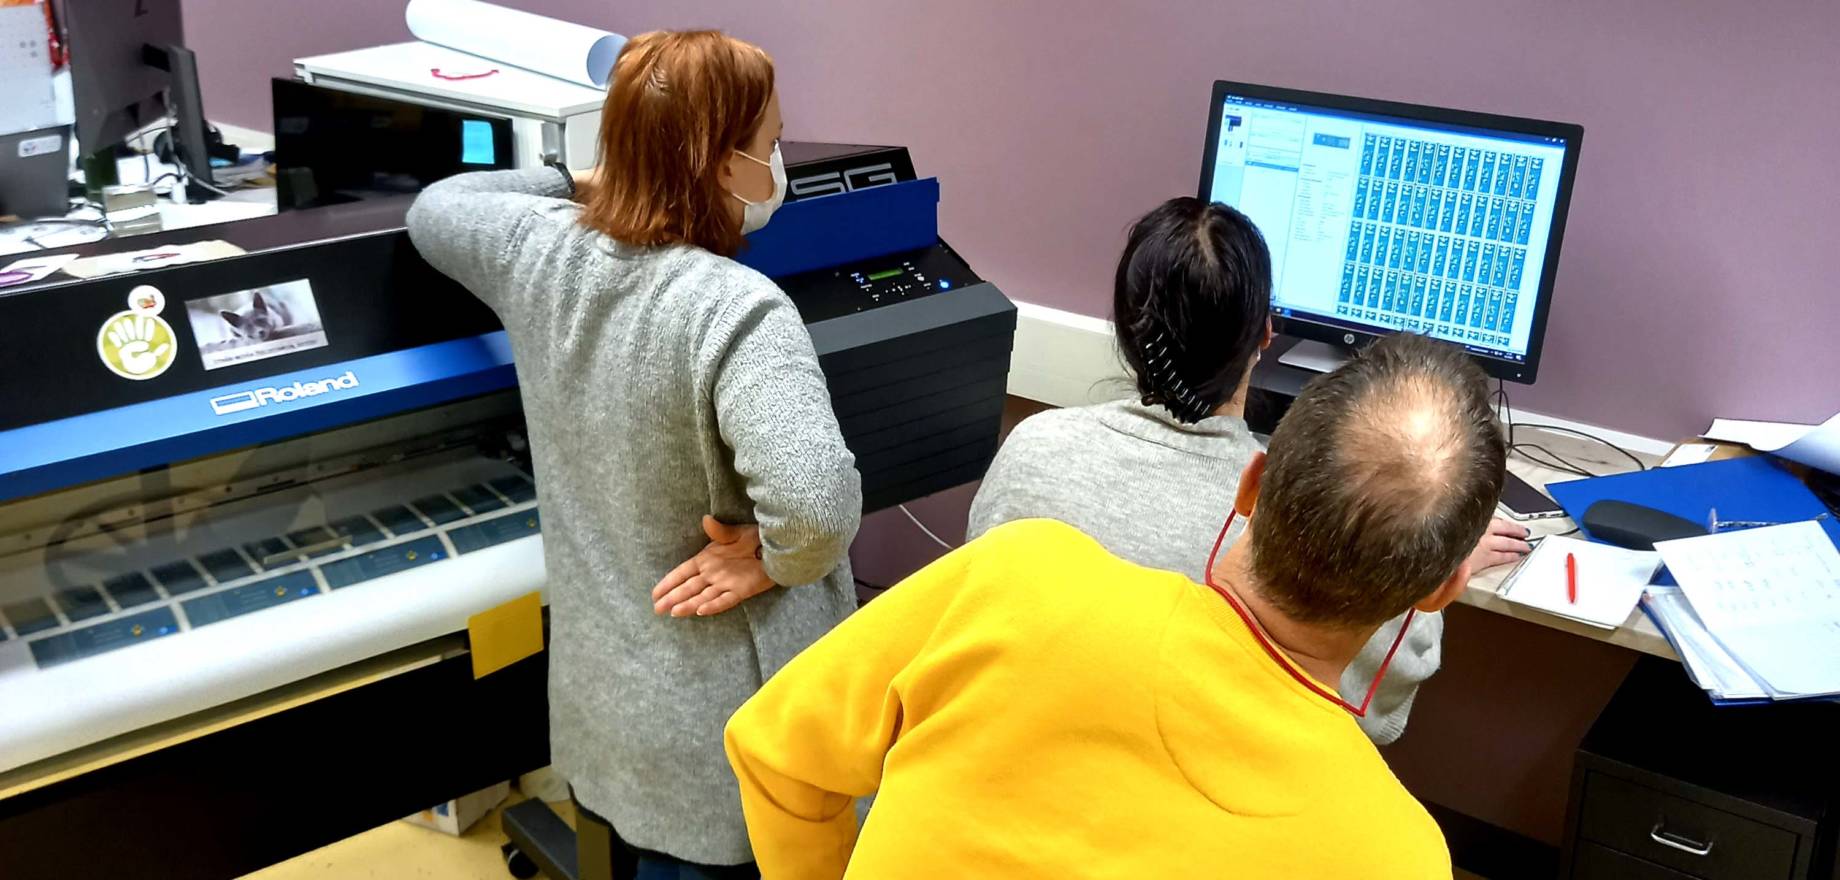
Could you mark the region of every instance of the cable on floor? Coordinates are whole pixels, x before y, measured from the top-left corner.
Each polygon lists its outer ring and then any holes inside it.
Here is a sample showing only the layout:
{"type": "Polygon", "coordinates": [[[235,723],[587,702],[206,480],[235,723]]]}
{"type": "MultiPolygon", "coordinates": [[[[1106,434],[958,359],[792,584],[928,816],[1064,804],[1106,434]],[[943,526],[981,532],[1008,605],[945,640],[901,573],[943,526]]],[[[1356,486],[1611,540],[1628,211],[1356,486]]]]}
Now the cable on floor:
{"type": "Polygon", "coordinates": [[[905,504],[897,505],[901,513],[929,538],[943,549],[950,551],[956,549],[956,546],[942,539],[923,523],[905,504]]]}

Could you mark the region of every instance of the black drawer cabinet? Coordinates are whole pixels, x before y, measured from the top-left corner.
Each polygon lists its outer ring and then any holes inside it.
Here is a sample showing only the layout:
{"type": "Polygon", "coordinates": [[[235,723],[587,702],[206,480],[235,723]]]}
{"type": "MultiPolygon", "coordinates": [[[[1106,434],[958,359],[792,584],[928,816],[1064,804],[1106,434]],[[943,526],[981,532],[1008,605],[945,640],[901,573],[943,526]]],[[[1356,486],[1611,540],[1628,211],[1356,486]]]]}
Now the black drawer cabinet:
{"type": "Polygon", "coordinates": [[[1840,795],[1840,705],[1810,704],[1716,708],[1688,679],[1679,664],[1646,657],[1637,664],[1585,738],[1576,757],[1562,860],[1562,877],[1589,880],[1840,880],[1834,853],[1840,795]]]}
{"type": "Polygon", "coordinates": [[[1692,880],[1692,876],[1653,864],[1586,841],[1579,846],[1572,876],[1583,878],[1616,878],[1620,880],[1692,880]]]}

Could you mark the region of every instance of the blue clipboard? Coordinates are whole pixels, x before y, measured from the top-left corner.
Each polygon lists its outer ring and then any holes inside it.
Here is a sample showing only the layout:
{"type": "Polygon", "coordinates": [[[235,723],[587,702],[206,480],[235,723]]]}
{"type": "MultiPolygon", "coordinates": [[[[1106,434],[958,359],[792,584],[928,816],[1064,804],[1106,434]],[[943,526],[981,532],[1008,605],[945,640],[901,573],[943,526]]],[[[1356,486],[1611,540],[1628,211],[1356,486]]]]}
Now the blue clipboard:
{"type": "MultiPolygon", "coordinates": [[[[1716,509],[1722,521],[1792,522],[1812,519],[1828,509],[1800,480],[1771,456],[1751,456],[1705,463],[1548,484],[1547,491],[1582,528],[1584,511],[1597,501],[1611,499],[1643,505],[1701,524],[1707,523],[1710,511],[1716,509]]],[[[1825,531],[1840,547],[1840,523],[1831,517],[1821,523],[1825,531]]]]}

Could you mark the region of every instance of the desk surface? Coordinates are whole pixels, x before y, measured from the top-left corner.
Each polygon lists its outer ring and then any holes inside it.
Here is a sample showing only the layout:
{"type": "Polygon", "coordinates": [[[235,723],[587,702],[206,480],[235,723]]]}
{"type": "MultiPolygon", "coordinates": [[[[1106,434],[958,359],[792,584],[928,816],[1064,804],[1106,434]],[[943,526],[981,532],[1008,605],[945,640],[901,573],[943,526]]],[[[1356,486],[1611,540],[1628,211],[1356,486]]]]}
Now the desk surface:
{"type": "MultiPolygon", "coordinates": [[[[1480,609],[1671,660],[1678,660],[1678,656],[1654,624],[1638,607],[1617,630],[1602,630],[1508,601],[1499,595],[1499,589],[1513,566],[1503,566],[1483,573],[1472,579],[1460,602],[1480,609]]],[[[1629,462],[1613,451],[1592,442],[1551,433],[1540,433],[1539,444],[1597,474],[1621,473],[1632,469],[1629,462]]],[[[1547,483],[1577,478],[1570,475],[1532,462],[1518,455],[1512,455],[1509,464],[1510,471],[1535,486],[1543,488],[1547,483]]],[[[1537,535],[1563,534],[1575,529],[1575,523],[1569,517],[1530,521],[1527,526],[1537,535]]],[[[1635,453],[1652,467],[1659,461],[1653,457],[1635,453]]]]}
{"type": "MultiPolygon", "coordinates": [[[[155,204],[163,228],[147,233],[119,236],[118,240],[129,242],[162,232],[172,232],[276,214],[276,191],[273,186],[253,185],[237,189],[218,199],[195,205],[176,200],[169,194],[157,196],[155,204]]],[[[0,222],[0,256],[23,254],[101,240],[106,235],[99,223],[103,213],[95,207],[77,208],[65,217],[49,220],[0,222]]],[[[136,158],[123,158],[118,161],[119,180],[127,184],[137,184],[160,178],[176,170],[172,165],[136,158]]],[[[157,243],[149,239],[146,248],[157,243]]],[[[11,260],[0,260],[1,266],[11,260]]]]}

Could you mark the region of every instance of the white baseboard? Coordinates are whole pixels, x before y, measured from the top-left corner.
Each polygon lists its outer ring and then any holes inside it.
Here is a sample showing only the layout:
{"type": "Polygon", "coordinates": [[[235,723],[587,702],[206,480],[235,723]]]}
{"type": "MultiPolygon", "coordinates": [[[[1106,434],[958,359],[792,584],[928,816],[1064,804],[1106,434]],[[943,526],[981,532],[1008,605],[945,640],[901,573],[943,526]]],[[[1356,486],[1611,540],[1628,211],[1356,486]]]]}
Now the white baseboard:
{"type": "MultiPolygon", "coordinates": [[[[1008,389],[1010,394],[1054,406],[1079,406],[1129,396],[1134,386],[1116,351],[1111,321],[1030,303],[1017,302],[1018,318],[1008,389]]],[[[1594,425],[1516,409],[1516,422],[1539,423],[1592,434],[1631,451],[1660,457],[1673,448],[1673,443],[1594,425]]]]}
{"type": "Polygon", "coordinates": [[[1135,386],[1116,352],[1111,321],[1024,302],[1017,302],[1018,318],[1008,385],[1009,394],[1059,407],[1081,406],[1129,396],[1135,386]]]}

